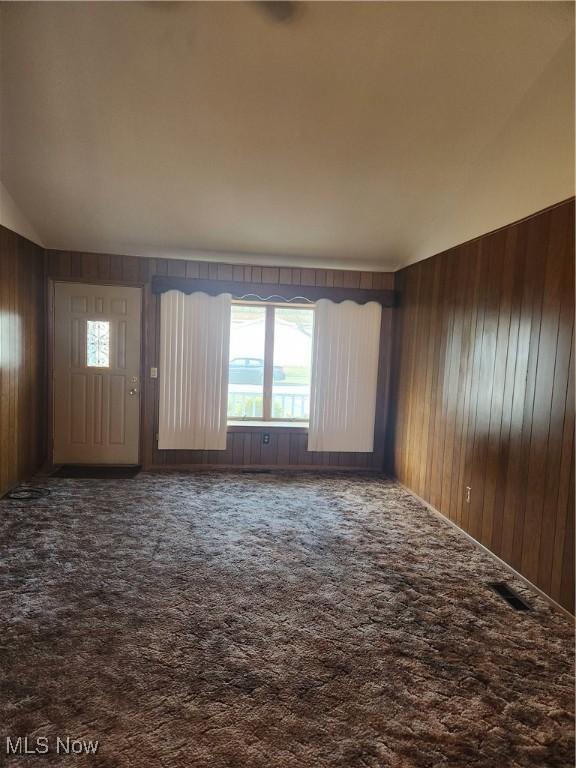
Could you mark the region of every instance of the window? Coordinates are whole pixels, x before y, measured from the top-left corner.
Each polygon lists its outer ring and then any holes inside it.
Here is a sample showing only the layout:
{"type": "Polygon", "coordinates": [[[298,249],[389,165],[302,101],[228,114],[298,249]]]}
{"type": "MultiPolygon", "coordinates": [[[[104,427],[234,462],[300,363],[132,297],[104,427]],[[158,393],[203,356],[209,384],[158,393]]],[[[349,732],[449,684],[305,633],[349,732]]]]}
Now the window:
{"type": "Polygon", "coordinates": [[[109,321],[95,321],[87,320],[87,342],[86,346],[87,350],[87,367],[109,367],[110,363],[110,325],[109,321]]]}
{"type": "Polygon", "coordinates": [[[240,303],[233,303],[231,317],[228,405],[228,420],[292,421],[307,422],[309,417],[312,344],[314,310],[310,307],[240,303]]]}
{"type": "Polygon", "coordinates": [[[255,418],[259,419],[263,418],[265,333],[266,329],[266,307],[232,305],[231,316],[228,407],[228,418],[239,419],[255,418]]]}

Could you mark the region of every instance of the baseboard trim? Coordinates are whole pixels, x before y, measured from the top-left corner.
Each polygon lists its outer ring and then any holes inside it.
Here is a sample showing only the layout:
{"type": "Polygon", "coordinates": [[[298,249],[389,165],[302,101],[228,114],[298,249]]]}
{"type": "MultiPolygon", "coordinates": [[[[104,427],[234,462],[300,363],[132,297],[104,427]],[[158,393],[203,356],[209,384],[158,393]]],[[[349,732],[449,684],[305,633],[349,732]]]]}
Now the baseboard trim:
{"type": "Polygon", "coordinates": [[[285,465],[257,464],[240,465],[228,464],[180,464],[162,465],[152,464],[143,467],[143,471],[152,471],[156,472],[167,471],[185,471],[189,472],[206,471],[235,471],[240,472],[254,470],[267,470],[281,472],[297,472],[301,471],[310,472],[343,472],[361,474],[382,475],[382,470],[375,468],[371,468],[348,466],[341,466],[335,465],[331,466],[317,465],[285,465]]]}
{"type": "Polygon", "coordinates": [[[394,480],[399,486],[424,506],[437,517],[449,525],[479,549],[488,555],[500,565],[507,569],[513,576],[522,582],[529,588],[535,592],[549,604],[553,607],[561,612],[566,616],[574,623],[576,619],[574,615],[524,576],[513,568],[510,564],[503,560],[488,548],[477,540],[408,487],[402,483],[397,479],[394,480]]]}

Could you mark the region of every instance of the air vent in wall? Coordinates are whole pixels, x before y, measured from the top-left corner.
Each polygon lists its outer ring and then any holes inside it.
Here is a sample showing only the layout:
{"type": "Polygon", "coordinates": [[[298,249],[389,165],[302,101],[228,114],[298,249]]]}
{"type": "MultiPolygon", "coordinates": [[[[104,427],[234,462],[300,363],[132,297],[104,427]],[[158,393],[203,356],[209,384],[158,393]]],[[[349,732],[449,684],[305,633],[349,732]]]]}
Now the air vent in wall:
{"type": "Polygon", "coordinates": [[[514,590],[505,582],[493,582],[489,584],[490,588],[492,589],[515,610],[522,611],[531,610],[531,606],[514,590]]]}

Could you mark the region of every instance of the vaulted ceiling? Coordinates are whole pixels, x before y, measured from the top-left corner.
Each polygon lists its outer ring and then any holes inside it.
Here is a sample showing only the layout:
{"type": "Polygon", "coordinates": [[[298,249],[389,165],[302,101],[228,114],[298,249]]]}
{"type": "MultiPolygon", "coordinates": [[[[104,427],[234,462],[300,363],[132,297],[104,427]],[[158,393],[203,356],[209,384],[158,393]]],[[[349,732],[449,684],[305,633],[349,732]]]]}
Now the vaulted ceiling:
{"type": "Polygon", "coordinates": [[[280,23],[254,2],[72,2],[2,3],[1,180],[46,247],[157,256],[205,256],[221,260],[394,269],[501,226],[572,195],[574,186],[573,3],[553,2],[301,2],[292,17],[280,23]]]}

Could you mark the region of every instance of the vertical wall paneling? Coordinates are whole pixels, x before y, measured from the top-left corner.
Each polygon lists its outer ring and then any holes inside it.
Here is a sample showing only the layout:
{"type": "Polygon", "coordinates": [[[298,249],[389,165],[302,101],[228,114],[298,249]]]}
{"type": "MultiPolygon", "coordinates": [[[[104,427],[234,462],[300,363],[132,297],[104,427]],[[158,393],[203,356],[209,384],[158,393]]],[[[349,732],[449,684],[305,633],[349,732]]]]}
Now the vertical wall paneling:
{"type": "Polygon", "coordinates": [[[400,304],[395,318],[391,422],[387,456],[388,469],[405,484],[560,603],[573,611],[574,599],[574,200],[399,271],[395,280],[400,304]]]}
{"type": "Polygon", "coordinates": [[[45,401],[44,316],[44,250],[5,227],[0,227],[0,494],[32,475],[42,463],[45,453],[45,426],[44,405],[45,401]]]}

